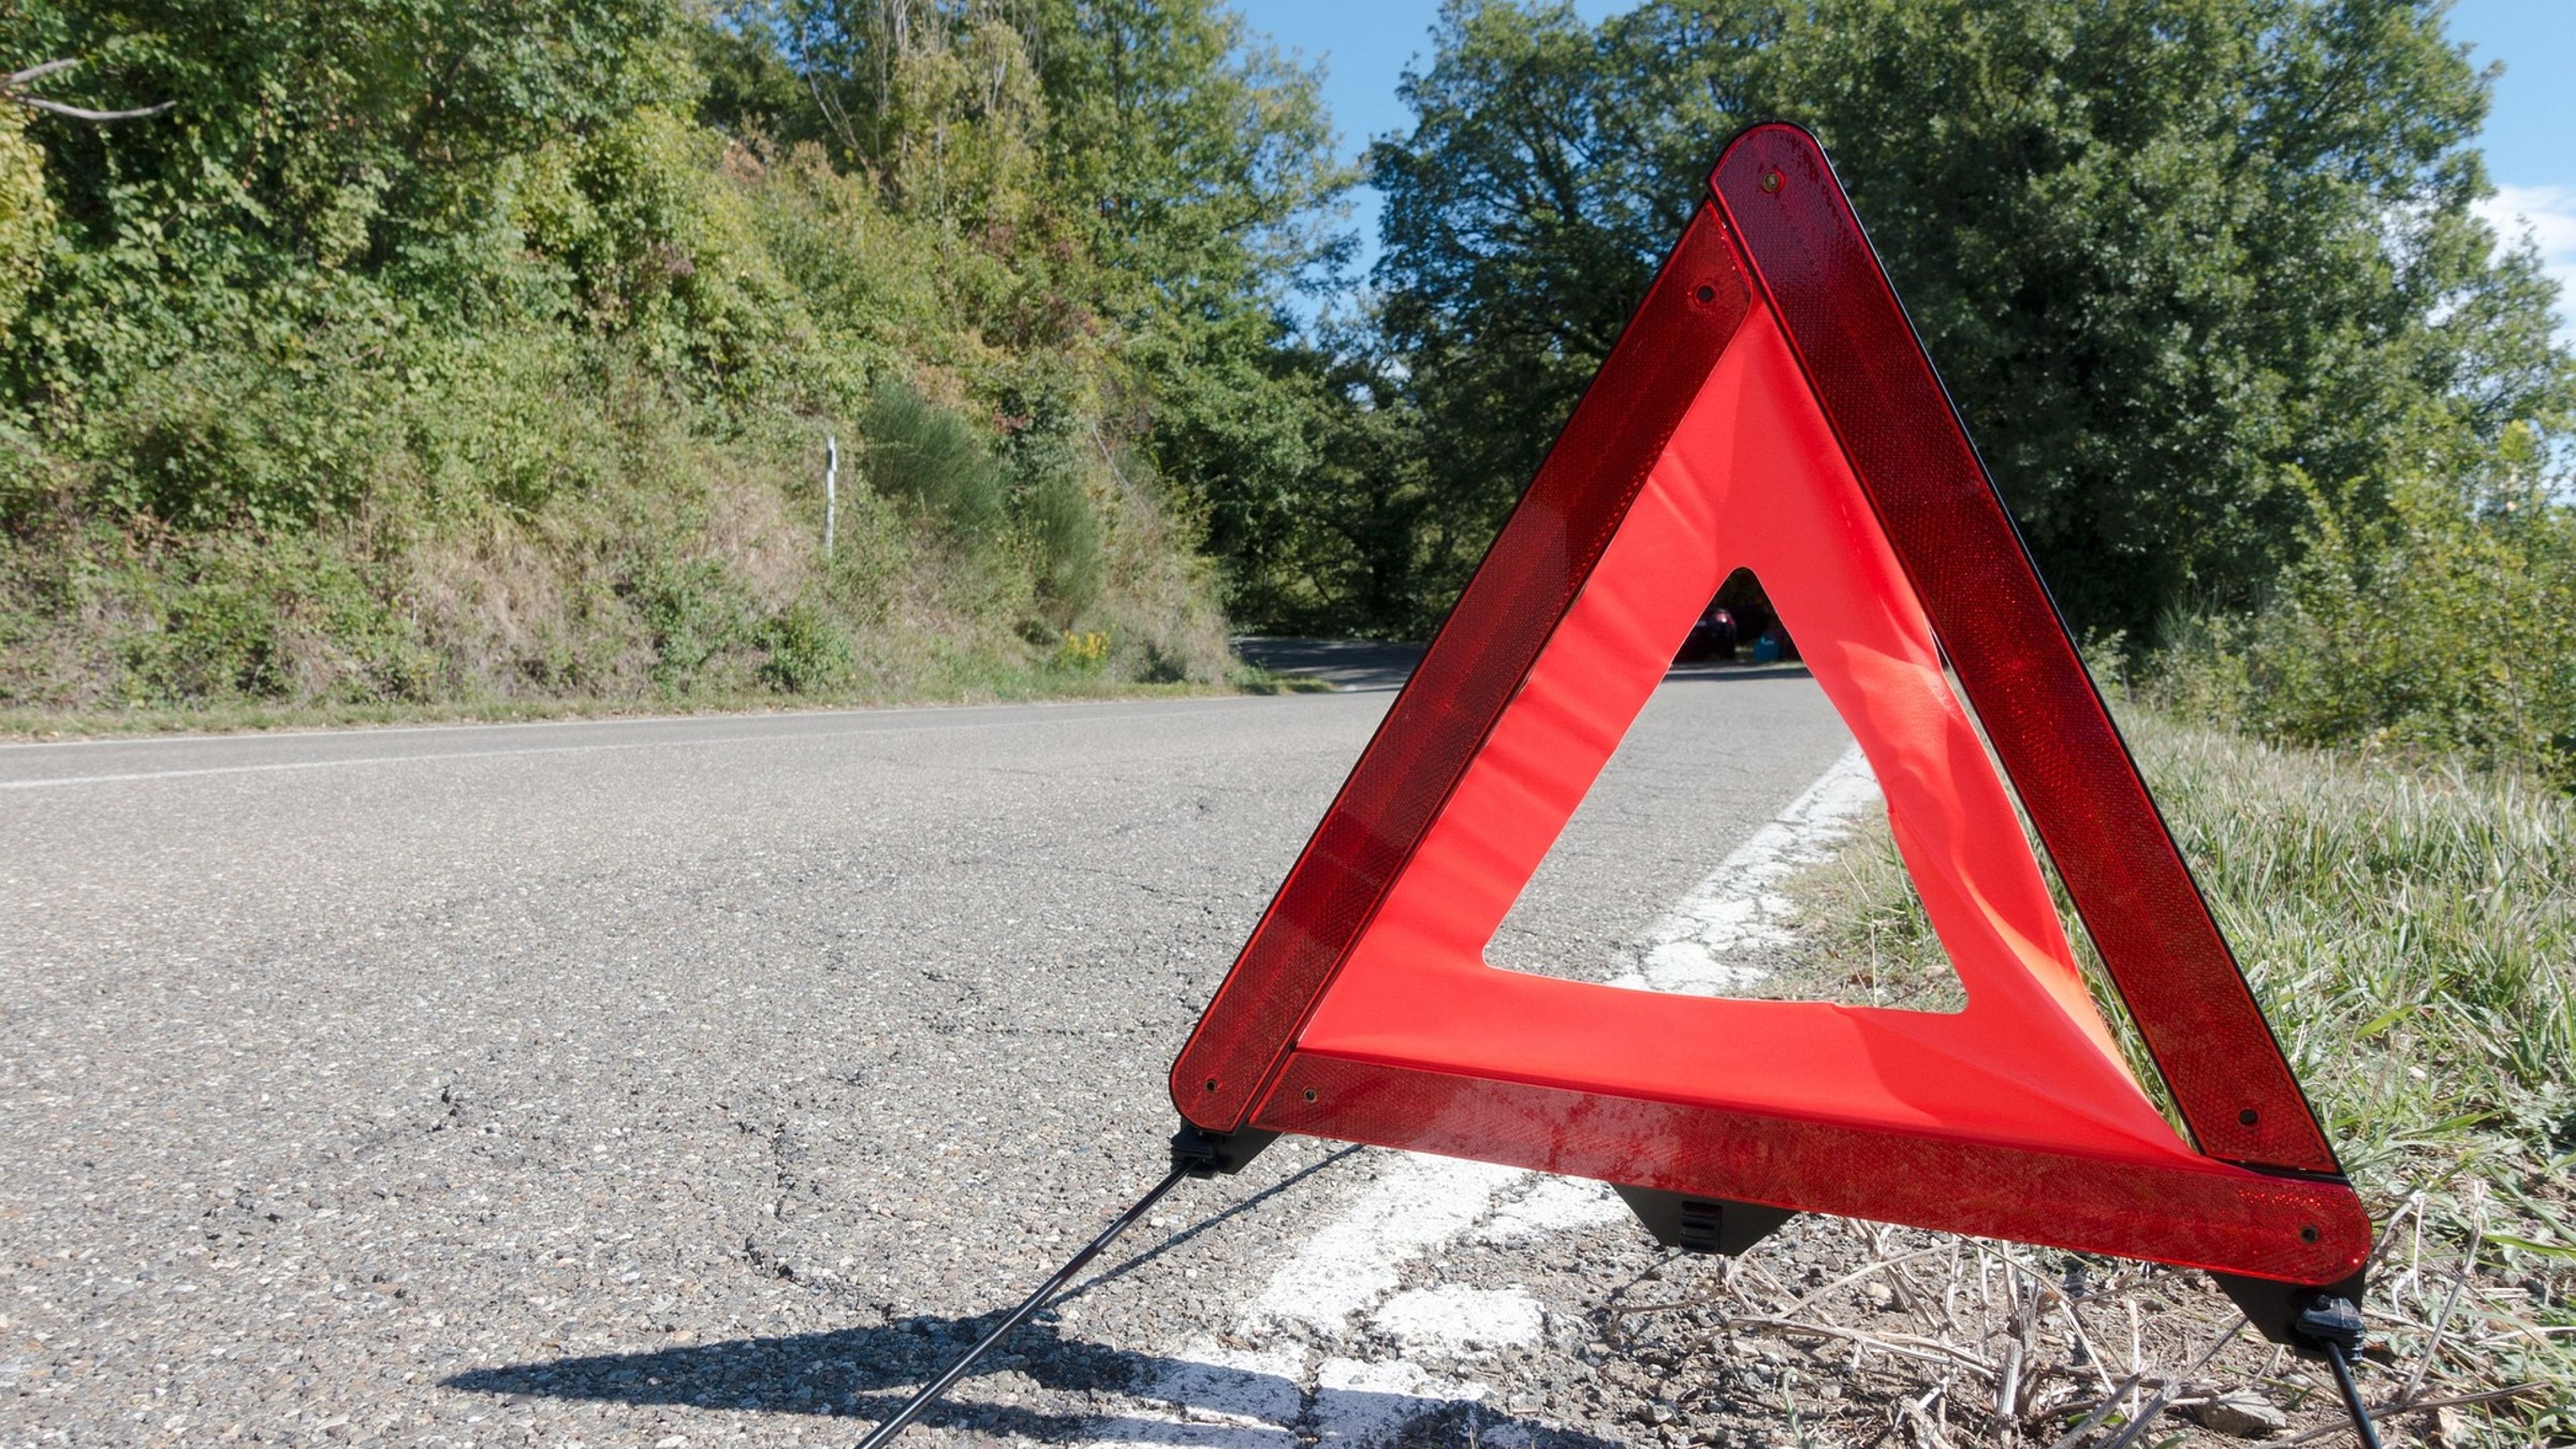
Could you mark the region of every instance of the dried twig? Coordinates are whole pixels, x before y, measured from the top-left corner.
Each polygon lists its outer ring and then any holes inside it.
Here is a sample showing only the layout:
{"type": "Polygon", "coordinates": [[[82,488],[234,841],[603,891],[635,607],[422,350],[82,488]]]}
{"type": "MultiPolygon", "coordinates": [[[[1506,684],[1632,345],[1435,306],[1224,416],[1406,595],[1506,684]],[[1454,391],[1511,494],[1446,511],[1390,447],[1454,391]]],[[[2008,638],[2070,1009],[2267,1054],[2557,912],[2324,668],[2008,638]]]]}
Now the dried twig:
{"type": "Polygon", "coordinates": [[[2395,1397],[2397,1403],[2413,1399],[2419,1391],[2426,1373],[2440,1350],[2443,1334],[2468,1283],[2474,1257],[2460,1263],[2459,1273],[2451,1291],[2437,1314],[2427,1341],[2403,1386],[2395,1397]]]}
{"type": "Polygon", "coordinates": [[[2227,1328],[2212,1340],[2197,1359],[2140,1408],[2128,1423],[2098,1449],[2122,1449],[2138,1440],[2155,1419],[2174,1399],[2173,1389],[2200,1371],[2219,1351],[2236,1338],[2249,1321],[2241,1311],[2230,1322],[2227,1328]]]}
{"type": "MultiPolygon", "coordinates": [[[[2368,1411],[2371,1419],[2377,1423],[2409,1414],[2514,1399],[2546,1390],[2549,1385],[2535,1381],[2489,1391],[2373,1408],[2368,1411]]],[[[2269,1441],[2269,1449],[2277,1449],[2351,1432],[2348,1423],[2335,1422],[2307,1430],[2283,1439],[2269,1441]]]]}
{"type": "Polygon", "coordinates": [[[2030,1315],[2026,1310],[2021,1277],[2015,1263],[2008,1257],[2004,1263],[2005,1289],[2008,1302],[2001,1370],[1997,1377],[1993,1411],[2000,1435],[2008,1446],[2017,1436],[2019,1400],[2022,1386],[2022,1369],[2030,1347],[2030,1315]]]}
{"type": "Polygon", "coordinates": [[[1991,1379],[1997,1375],[1994,1367],[1976,1355],[1947,1342],[1910,1335],[1871,1335],[1829,1324],[1764,1316],[1731,1317],[1725,1321],[1726,1327],[1763,1327],[1852,1341],[1897,1357],[1961,1367],[1991,1379]]]}
{"type": "Polygon", "coordinates": [[[1852,1272],[1810,1292],[1776,1312],[1778,1317],[1791,1318],[1820,1300],[1841,1289],[1852,1285],[1884,1269],[1935,1254],[1940,1249],[1935,1245],[1893,1258],[1875,1260],[1852,1272]]]}
{"type": "MultiPolygon", "coordinates": [[[[2049,1449],[2071,1449],[2082,1436],[2095,1428],[2116,1411],[2121,1402],[2139,1386],[2139,1376],[2132,1375],[2117,1387],[2109,1391],[2093,1406],[2087,1417],[2053,1443],[2049,1449]]],[[[2060,1412],[2074,1412],[2079,1406],[2071,1405],[2060,1412]]]]}
{"type": "Polygon", "coordinates": [[[2110,1377],[2102,1363],[2100,1351],[2091,1341],[2082,1324],[2073,1297],[2060,1291],[2057,1295],[2058,1305],[2067,1320],[2073,1341],[2080,1346],[2087,1364],[2092,1367],[2106,1397],[2113,1395],[2110,1377]]]}
{"type": "Polygon", "coordinates": [[[1918,1433],[1918,1442],[1939,1449],[1946,1449],[1948,1442],[1942,1428],[1924,1408],[1908,1400],[1903,1406],[1903,1412],[1915,1422],[1918,1433]]]}
{"type": "MultiPolygon", "coordinates": [[[[1928,1426],[1927,1410],[1947,1392],[1956,1373],[1954,1369],[1942,1376],[1920,1398],[1910,1401],[1900,1400],[1888,1423],[1880,1432],[1864,1445],[1862,1449],[1874,1449],[1912,1418],[1920,1426],[1928,1426]]],[[[1932,1432],[1937,1438],[1938,1432],[1935,1428],[1932,1432]]]]}

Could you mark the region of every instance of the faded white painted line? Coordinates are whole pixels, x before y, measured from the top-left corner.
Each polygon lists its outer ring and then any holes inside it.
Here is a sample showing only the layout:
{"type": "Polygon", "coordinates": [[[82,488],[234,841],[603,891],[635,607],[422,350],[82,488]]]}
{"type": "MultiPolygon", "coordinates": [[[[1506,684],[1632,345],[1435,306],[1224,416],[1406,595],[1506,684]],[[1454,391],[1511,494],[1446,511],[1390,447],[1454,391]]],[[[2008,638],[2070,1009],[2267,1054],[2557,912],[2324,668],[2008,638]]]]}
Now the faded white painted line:
{"type": "MultiPolygon", "coordinates": [[[[428,751],[413,754],[360,756],[219,766],[205,766],[0,781],[0,790],[28,790],[168,779],[452,761],[771,743],[785,744],[853,738],[1015,728],[1062,723],[1061,716],[970,721],[889,722],[878,727],[831,730],[810,730],[478,750],[428,751]]],[[[1229,705],[1214,703],[1193,708],[1157,710],[1153,718],[1170,718],[1225,711],[1229,705]]]]}
{"type": "Polygon", "coordinates": [[[1458,1354],[1531,1344],[1539,1340],[1545,1322],[1542,1304],[1520,1288],[1486,1289],[1460,1284],[1446,1284],[1398,1292],[1378,1307],[1371,1316],[1372,1327],[1393,1337],[1404,1350],[1436,1349],[1458,1354]]]}
{"type": "Polygon", "coordinates": [[[1377,1182],[1338,1219],[1314,1233],[1276,1273],[1245,1315],[1242,1327],[1256,1330],[1285,1327],[1331,1342],[1346,1334],[1356,1316],[1385,1300],[1399,1285],[1406,1265],[1463,1235],[1490,1211],[1498,1194],[1529,1176],[1518,1169],[1446,1158],[1371,1154],[1366,1160],[1377,1168],[1377,1182]]]}
{"type": "Polygon", "coordinates": [[[108,735],[72,739],[0,741],[0,759],[23,752],[141,749],[182,745],[253,744],[312,739],[383,738],[416,735],[617,730],[717,725],[730,718],[758,718],[782,727],[840,719],[921,720],[924,728],[956,727],[940,717],[1018,711],[1156,712],[1216,701],[1236,705],[1264,702],[1281,697],[1248,695],[1168,698],[1052,698],[1002,702],[920,704],[754,711],[596,716],[568,715],[554,718],[402,725],[365,724],[214,732],[108,735]]]}
{"type": "MultiPolygon", "coordinates": [[[[1370,1152],[1377,1179],[1303,1242],[1224,1332],[1235,1348],[1201,1336],[1172,1355],[1180,1363],[1135,1395],[1131,1409],[1093,1425],[1094,1445],[1187,1445],[1197,1449],[1283,1449],[1302,1440],[1352,1449],[1385,1442],[1415,1420],[1451,1405],[1483,1401],[1485,1385],[1429,1373],[1401,1357],[1425,1349],[1463,1358],[1542,1337],[1545,1309],[1527,1291],[1456,1285],[1404,1288],[1411,1269],[1462,1241],[1507,1242],[1619,1219],[1627,1211],[1606,1185],[1427,1155],[1370,1152]],[[1394,1359],[1363,1357],[1370,1340],[1395,1345],[1394,1359]]],[[[1873,775],[1855,746],[1732,854],[1649,931],[1616,984],[1640,989],[1707,993],[1744,978],[1719,957],[1750,944],[1785,941],[1792,910],[1777,888],[1799,868],[1830,856],[1878,794],[1873,775]]],[[[1528,1440],[1528,1425],[1484,1425],[1478,1438],[1505,1449],[1528,1440]]]]}
{"type": "Polygon", "coordinates": [[[1880,796],[1873,772],[1856,744],[1783,811],[1749,838],[1645,936],[1630,967],[1612,983],[1629,988],[1712,996],[1766,979],[1767,971],[1723,959],[1748,947],[1786,945],[1791,939],[1795,906],[1776,889],[1802,868],[1829,858],[1880,796]]]}

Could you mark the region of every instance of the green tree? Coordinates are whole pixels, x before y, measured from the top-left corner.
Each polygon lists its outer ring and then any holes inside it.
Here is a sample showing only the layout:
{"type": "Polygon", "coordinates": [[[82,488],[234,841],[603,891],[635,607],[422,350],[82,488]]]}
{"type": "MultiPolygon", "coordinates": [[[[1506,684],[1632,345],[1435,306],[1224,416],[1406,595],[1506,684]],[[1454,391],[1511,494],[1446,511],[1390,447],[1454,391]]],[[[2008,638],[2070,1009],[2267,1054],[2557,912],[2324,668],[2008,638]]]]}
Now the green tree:
{"type": "Polygon", "coordinates": [[[1271,434],[1212,378],[1257,362],[1292,259],[1271,234],[1306,204],[1297,180],[1265,170],[1258,65],[1211,6],[1139,7],[1132,58],[1092,44],[1116,8],[894,3],[847,9],[891,46],[844,56],[879,69],[829,70],[801,21],[842,12],[787,6],[714,19],[700,0],[350,0],[39,0],[0,14],[0,613],[0,699],[421,698],[448,693],[874,689],[934,667],[1045,673],[1075,630],[1091,665],[1153,679],[1216,677],[1225,651],[1195,521],[1141,452],[1271,434]],[[1174,164],[1240,167],[1169,181],[1168,206],[1128,226],[1075,179],[1039,56],[1071,64],[1096,51],[1187,126],[1202,102],[1253,130],[1174,164]],[[842,442],[837,544],[825,555],[814,468],[827,435],[842,442]],[[1192,399],[1236,431],[1174,424],[1192,399]]]}
{"type": "Polygon", "coordinates": [[[1337,161],[1315,74],[1284,62],[1218,0],[780,0],[735,12],[716,94],[746,125],[819,136],[878,177],[893,205],[947,227],[964,244],[1010,256],[1024,283],[990,302],[978,320],[1012,344],[1097,349],[1120,381],[1109,408],[1161,473],[1187,492],[1207,522],[1207,541],[1243,594],[1292,541],[1297,504],[1319,469],[1318,375],[1310,355],[1290,347],[1289,299],[1348,250],[1332,229],[1332,202],[1353,178],[1337,161]],[[776,77],[740,45],[772,35],[782,64],[802,79],[812,104],[801,118],[787,113],[776,77]]]}
{"type": "Polygon", "coordinates": [[[2550,287],[2527,252],[2502,252],[2470,207],[2488,188],[2473,143],[2489,85],[2448,41],[2435,0],[1863,0],[1660,0],[1589,27],[1566,6],[1451,0],[1430,66],[1404,83],[1416,124],[1373,148],[1374,175],[1389,194],[1381,281],[1391,337],[1412,374],[1444,505],[1490,524],[1525,480],[1683,218],[1725,136],[1757,119],[1796,119],[1824,140],[2055,589],[2079,625],[2145,636],[2176,607],[2251,605],[2302,552],[2321,506],[2358,519],[2381,512],[2395,483],[2427,465],[2486,468],[2516,425],[2558,437],[2570,421],[2570,360],[2549,340],[2550,287]]]}
{"type": "Polygon", "coordinates": [[[65,404],[183,354],[214,332],[298,330],[378,279],[405,290],[439,288],[437,306],[463,306],[506,274],[509,245],[496,237],[498,169],[552,141],[600,129],[642,104],[682,98],[678,12],[664,0],[265,0],[215,5],[159,0],[35,0],[0,10],[0,56],[78,61],[47,84],[57,96],[103,107],[166,102],[167,114],[108,127],[41,115],[32,121],[65,242],[48,279],[58,298],[33,316],[4,352],[12,391],[65,404]]]}

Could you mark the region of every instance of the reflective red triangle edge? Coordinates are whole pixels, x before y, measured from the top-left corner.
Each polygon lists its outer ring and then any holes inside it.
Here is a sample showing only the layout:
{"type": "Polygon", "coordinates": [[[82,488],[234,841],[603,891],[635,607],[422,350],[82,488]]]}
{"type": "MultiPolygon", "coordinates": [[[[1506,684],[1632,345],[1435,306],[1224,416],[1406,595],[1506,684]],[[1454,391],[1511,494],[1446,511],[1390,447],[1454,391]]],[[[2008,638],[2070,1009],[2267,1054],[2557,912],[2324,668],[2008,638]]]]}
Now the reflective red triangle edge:
{"type": "Polygon", "coordinates": [[[2202,1152],[2235,1163],[2332,1175],[2340,1171],[2333,1153],[2145,785],[1957,414],[1818,143],[1801,128],[1774,123],[1746,131],[1724,151],[1709,183],[1929,617],[1941,644],[2202,1152]]]}
{"type": "Polygon", "coordinates": [[[2367,1258],[2371,1228],[2232,957],[1818,143],[1799,127],[1754,126],[1728,143],[1698,211],[1409,682],[1399,695],[1174,1065],[1171,1095],[1187,1121],[1218,1135],[1254,1128],[1425,1150],[1642,1186],[2146,1259],[2304,1285],[2343,1281],[2367,1258]],[[2208,1163],[2178,1168],[1561,1089],[1294,1052],[1303,1024],[1563,617],[1711,369],[1754,305],[1778,317],[1953,666],[2208,1163]]]}

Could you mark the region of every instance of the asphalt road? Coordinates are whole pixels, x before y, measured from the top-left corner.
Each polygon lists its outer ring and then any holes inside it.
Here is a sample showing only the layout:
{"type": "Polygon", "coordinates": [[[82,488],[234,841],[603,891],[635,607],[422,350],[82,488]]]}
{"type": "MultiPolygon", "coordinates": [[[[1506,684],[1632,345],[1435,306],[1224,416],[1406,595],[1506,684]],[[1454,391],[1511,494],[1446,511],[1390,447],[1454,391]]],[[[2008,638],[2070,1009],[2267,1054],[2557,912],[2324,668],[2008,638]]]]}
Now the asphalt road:
{"type": "MultiPolygon", "coordinates": [[[[705,1444],[846,1442],[1157,1175],[1171,1123],[1164,1068],[1392,695],[1376,693],[348,732],[0,747],[0,1445],[184,1442],[705,1444]]],[[[1333,1263],[1354,1211],[1417,1230],[1401,1193],[1420,1160],[1287,1142],[1238,1179],[1189,1186],[1112,1257],[1118,1264],[917,1432],[924,1442],[1368,1439],[1484,1373],[1495,1442],[1615,1438],[1551,1391],[1500,1382],[1519,1360],[1457,1345],[1449,1387],[1339,1367],[1404,1361],[1403,1323],[1251,1315],[1288,1263],[1333,1263]],[[1223,1355],[1255,1354],[1285,1407],[1190,1411],[1183,1385],[1223,1355]],[[1359,1393],[1376,1417],[1332,1418],[1359,1393]]],[[[1805,677],[1699,674],[1666,683],[1495,947],[1514,964],[1607,960],[1837,759],[1848,737],[1805,677]]],[[[1592,1291],[1581,1254],[1518,1251],[1491,1234],[1484,1275],[1553,1274],[1557,1298],[1592,1291]]],[[[1527,1186],[1481,1177],[1486,1223],[1527,1186]]],[[[1453,1208],[1462,1179],[1419,1179],[1453,1208]]]]}

